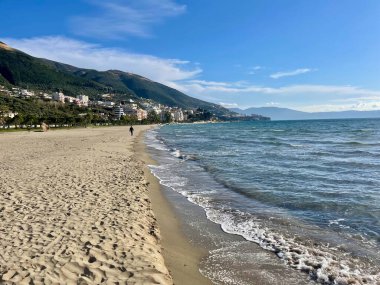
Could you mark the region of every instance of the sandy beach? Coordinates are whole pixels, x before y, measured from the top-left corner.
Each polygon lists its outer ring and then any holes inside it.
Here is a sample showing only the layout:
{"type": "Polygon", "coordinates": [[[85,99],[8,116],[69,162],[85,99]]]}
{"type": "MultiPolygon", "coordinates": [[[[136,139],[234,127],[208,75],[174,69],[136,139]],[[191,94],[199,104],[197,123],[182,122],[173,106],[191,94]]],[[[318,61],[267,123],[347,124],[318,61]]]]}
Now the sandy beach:
{"type": "Polygon", "coordinates": [[[46,133],[38,132],[21,132],[0,134],[0,185],[0,284],[173,284],[172,275],[176,284],[195,284],[190,281],[199,280],[198,284],[209,284],[199,273],[197,266],[201,254],[193,250],[182,235],[177,222],[167,203],[160,193],[157,182],[149,174],[141,158],[148,159],[141,144],[134,143],[140,132],[146,130],[150,126],[135,126],[135,135],[131,138],[127,127],[96,128],[50,131],[46,133]],[[159,226],[165,229],[163,250],[159,226]],[[161,209],[158,223],[153,209],[161,209]],[[163,251],[171,272],[170,274],[163,257],[163,251]],[[173,237],[180,242],[171,244],[173,237]],[[152,206],[150,195],[156,204],[152,206]],[[170,225],[163,225],[169,220],[170,225]]]}

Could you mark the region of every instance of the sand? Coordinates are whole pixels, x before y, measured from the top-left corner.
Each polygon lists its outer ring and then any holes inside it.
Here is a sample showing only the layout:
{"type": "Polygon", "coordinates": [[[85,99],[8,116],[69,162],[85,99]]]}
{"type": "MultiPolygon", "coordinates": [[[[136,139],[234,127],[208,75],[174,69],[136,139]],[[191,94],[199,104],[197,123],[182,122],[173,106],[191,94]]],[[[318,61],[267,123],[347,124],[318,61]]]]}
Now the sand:
{"type": "Polygon", "coordinates": [[[173,282],[163,258],[161,246],[161,236],[148,194],[148,184],[143,171],[144,165],[137,157],[133,149],[133,142],[141,130],[146,130],[147,126],[136,126],[135,136],[131,138],[126,127],[92,128],[43,132],[23,132],[0,134],[0,284],[172,284],[173,282]]]}
{"type": "Polygon", "coordinates": [[[199,273],[199,266],[200,260],[208,254],[208,250],[205,248],[190,242],[185,234],[183,230],[184,226],[182,222],[176,214],[172,206],[160,189],[160,186],[157,178],[153,176],[147,166],[157,164],[151,158],[146,151],[145,145],[141,136],[135,143],[134,148],[139,157],[144,163],[144,169],[146,178],[149,182],[149,193],[152,203],[152,207],[158,222],[159,227],[161,231],[161,243],[163,247],[163,255],[167,266],[173,278],[175,284],[182,285],[208,285],[213,283],[209,280],[199,273]]]}

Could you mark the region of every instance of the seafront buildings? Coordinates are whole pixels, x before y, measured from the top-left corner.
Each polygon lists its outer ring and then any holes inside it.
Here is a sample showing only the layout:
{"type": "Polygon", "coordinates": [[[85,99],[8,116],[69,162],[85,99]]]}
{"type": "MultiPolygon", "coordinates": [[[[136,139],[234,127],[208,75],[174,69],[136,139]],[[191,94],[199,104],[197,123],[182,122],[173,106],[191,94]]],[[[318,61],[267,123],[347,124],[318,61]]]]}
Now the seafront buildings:
{"type": "MultiPolygon", "coordinates": [[[[18,98],[28,100],[36,99],[46,101],[57,102],[61,104],[73,104],[85,108],[102,108],[110,114],[108,119],[117,120],[121,120],[126,116],[141,121],[148,119],[148,113],[154,113],[160,122],[182,122],[186,121],[191,117],[198,115],[202,111],[194,109],[184,109],[176,107],[172,107],[160,104],[152,100],[143,98],[131,99],[124,101],[117,100],[115,94],[110,93],[97,95],[96,97],[101,99],[90,101],[89,96],[84,94],[79,94],[75,96],[68,96],[61,91],[51,92],[42,92],[14,87],[10,89],[0,85],[0,93],[4,95],[18,98]]],[[[2,117],[13,118],[19,114],[13,110],[11,110],[6,114],[2,114],[2,117]]],[[[97,115],[103,118],[108,118],[103,112],[98,112],[97,115]]]]}

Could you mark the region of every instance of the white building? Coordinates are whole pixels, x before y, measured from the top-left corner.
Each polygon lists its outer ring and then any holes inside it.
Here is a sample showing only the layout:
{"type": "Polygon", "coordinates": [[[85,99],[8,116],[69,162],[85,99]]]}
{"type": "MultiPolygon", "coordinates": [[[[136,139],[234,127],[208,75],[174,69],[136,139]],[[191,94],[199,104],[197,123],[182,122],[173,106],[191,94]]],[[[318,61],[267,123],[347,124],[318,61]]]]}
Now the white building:
{"type": "Polygon", "coordinates": [[[85,95],[79,95],[78,97],[77,95],[77,98],[80,102],[81,107],[82,106],[86,106],[86,108],[89,104],[89,97],[85,95]]]}
{"type": "Polygon", "coordinates": [[[103,105],[107,107],[112,107],[116,104],[114,102],[110,101],[105,101],[103,105]]]}
{"type": "Polygon", "coordinates": [[[16,112],[9,112],[7,113],[6,113],[2,116],[4,117],[13,118],[17,115],[19,114],[16,112]]]}
{"type": "Polygon", "coordinates": [[[65,102],[71,103],[75,103],[77,99],[75,97],[69,96],[65,96],[64,99],[65,102]]]}
{"type": "Polygon", "coordinates": [[[113,109],[114,115],[117,119],[120,119],[123,115],[124,117],[125,113],[123,108],[120,104],[119,106],[115,106],[114,111],[113,109]]]}
{"type": "Polygon", "coordinates": [[[40,95],[41,98],[47,100],[52,100],[52,96],[46,93],[44,93],[40,95]]]}
{"type": "Polygon", "coordinates": [[[184,115],[182,111],[183,110],[178,109],[180,110],[175,110],[171,112],[172,117],[174,121],[179,122],[184,121],[184,115]]]}
{"type": "Polygon", "coordinates": [[[147,119],[147,114],[148,114],[146,110],[141,109],[137,109],[137,119],[140,121],[146,119],[147,119]]]}
{"type": "Polygon", "coordinates": [[[135,103],[130,103],[132,102],[128,103],[126,106],[126,109],[130,109],[134,110],[138,109],[138,105],[135,103]]]}
{"type": "Polygon", "coordinates": [[[65,101],[65,95],[61,92],[54,92],[52,96],[52,99],[56,101],[58,101],[64,103],[65,101]]]}
{"type": "Polygon", "coordinates": [[[20,95],[24,97],[31,97],[35,95],[33,91],[29,91],[25,89],[22,89],[20,95]]]}
{"type": "Polygon", "coordinates": [[[160,113],[161,115],[162,109],[161,111],[160,107],[154,106],[152,109],[155,113],[159,115],[160,113]]]}

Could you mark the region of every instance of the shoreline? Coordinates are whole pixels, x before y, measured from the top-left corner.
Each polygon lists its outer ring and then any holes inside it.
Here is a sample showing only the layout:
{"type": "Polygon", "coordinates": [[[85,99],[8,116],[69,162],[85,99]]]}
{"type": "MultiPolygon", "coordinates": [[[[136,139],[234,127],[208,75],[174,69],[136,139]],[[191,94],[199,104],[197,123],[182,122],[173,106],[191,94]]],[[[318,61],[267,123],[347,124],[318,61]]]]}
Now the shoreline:
{"type": "MultiPolygon", "coordinates": [[[[221,224],[213,221],[209,217],[206,209],[187,196],[187,191],[196,191],[206,185],[212,189],[217,189],[217,185],[211,184],[207,177],[202,174],[195,164],[186,164],[172,154],[154,145],[160,142],[148,133],[145,143],[146,153],[159,162],[163,167],[152,167],[153,176],[157,182],[162,180],[159,185],[161,194],[168,203],[174,215],[176,223],[180,222],[180,229],[192,246],[192,250],[198,250],[202,258],[198,261],[200,273],[207,278],[208,284],[253,284],[261,284],[266,285],[281,284],[310,285],[315,283],[302,273],[287,266],[274,252],[266,250],[256,243],[246,239],[240,235],[229,232],[222,228],[221,224]],[[175,186],[178,181],[187,181],[185,185],[175,186]]],[[[164,258],[170,271],[171,270],[164,248],[164,258]]],[[[166,231],[163,227],[162,234],[163,238],[166,231]]],[[[151,160],[144,164],[153,164],[151,160]]],[[[173,273],[174,282],[176,279],[173,273]]],[[[188,284],[198,284],[194,282],[188,284]]]]}
{"type": "Polygon", "coordinates": [[[197,284],[198,285],[209,285],[214,284],[209,280],[200,273],[199,268],[201,259],[207,255],[208,251],[204,248],[198,247],[191,244],[182,229],[183,226],[179,218],[176,214],[173,207],[165,196],[158,180],[149,170],[148,165],[153,165],[157,164],[150,156],[146,149],[144,141],[145,131],[140,133],[135,142],[133,147],[135,154],[144,164],[144,172],[146,179],[149,183],[148,188],[153,210],[161,233],[161,246],[163,250],[164,261],[173,279],[174,284],[189,285],[197,284]]]}

